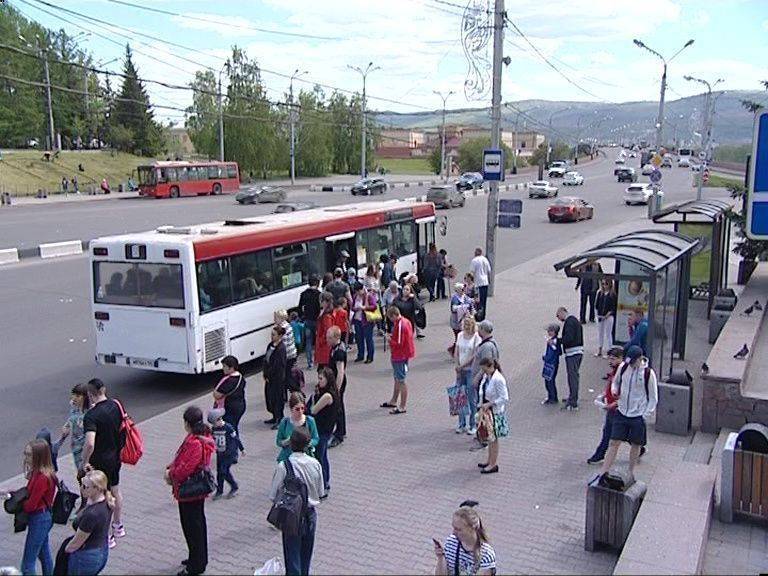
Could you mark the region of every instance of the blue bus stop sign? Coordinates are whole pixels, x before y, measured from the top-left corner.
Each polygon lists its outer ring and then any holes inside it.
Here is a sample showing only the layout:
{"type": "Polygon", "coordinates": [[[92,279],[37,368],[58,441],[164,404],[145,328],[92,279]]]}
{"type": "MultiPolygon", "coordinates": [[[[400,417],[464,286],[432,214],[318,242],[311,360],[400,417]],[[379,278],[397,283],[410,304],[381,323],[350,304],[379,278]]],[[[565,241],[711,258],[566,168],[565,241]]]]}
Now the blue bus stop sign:
{"type": "Polygon", "coordinates": [[[504,170],[505,162],[503,149],[484,149],[483,154],[483,166],[482,173],[485,181],[505,181],[505,172],[504,170]]]}
{"type": "Polygon", "coordinates": [[[747,200],[747,208],[746,235],[752,240],[768,240],[768,110],[764,110],[756,114],[754,128],[752,157],[749,178],[749,186],[747,200]]]}

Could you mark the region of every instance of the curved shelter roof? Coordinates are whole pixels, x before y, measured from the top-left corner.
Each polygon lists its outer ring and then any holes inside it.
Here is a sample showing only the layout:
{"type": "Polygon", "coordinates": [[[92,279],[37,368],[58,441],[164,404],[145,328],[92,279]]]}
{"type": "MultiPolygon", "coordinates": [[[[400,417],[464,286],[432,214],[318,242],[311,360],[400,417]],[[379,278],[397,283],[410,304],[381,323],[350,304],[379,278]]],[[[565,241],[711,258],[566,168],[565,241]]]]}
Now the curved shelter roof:
{"type": "Polygon", "coordinates": [[[733,204],[729,202],[720,200],[711,199],[709,200],[694,200],[668,206],[655,214],[653,218],[654,223],[676,223],[699,222],[713,222],[723,217],[727,211],[733,208],[733,204]]]}
{"type": "Polygon", "coordinates": [[[692,251],[699,245],[699,240],[672,231],[651,229],[638,231],[616,237],[610,240],[555,264],[555,270],[565,270],[567,276],[578,276],[578,269],[588,261],[596,261],[602,259],[610,259],[631,262],[655,272],[660,270],[692,251]]]}

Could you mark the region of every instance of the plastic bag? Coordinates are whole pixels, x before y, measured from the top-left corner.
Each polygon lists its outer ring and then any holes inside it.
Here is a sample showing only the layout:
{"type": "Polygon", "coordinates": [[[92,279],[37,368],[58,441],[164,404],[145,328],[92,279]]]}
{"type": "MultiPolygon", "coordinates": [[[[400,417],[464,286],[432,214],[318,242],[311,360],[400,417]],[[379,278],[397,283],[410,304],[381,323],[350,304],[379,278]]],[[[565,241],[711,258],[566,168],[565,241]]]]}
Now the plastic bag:
{"type": "Polygon", "coordinates": [[[285,572],[282,561],[279,557],[275,557],[265,562],[261,568],[255,570],[254,576],[281,576],[285,574],[285,572]]]}

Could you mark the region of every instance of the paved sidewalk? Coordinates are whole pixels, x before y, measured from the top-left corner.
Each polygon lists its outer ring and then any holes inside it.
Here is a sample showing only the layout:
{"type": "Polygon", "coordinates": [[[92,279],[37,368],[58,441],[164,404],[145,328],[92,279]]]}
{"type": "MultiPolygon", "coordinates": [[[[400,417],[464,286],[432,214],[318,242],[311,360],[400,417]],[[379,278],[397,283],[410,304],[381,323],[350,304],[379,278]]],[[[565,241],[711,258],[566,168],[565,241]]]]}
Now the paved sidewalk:
{"type": "MultiPolygon", "coordinates": [[[[443,539],[451,532],[451,514],[463,499],[476,499],[498,556],[498,573],[548,573],[603,574],[612,572],[617,556],[607,552],[588,553],[583,548],[585,487],[597,470],[584,464],[599,439],[603,415],[590,402],[604,384],[605,361],[592,357],[597,326],[586,325],[587,351],[582,368],[581,411],[572,414],[538,404],[544,393],[540,376],[544,326],[553,321],[556,307],[562,303],[574,309],[579,299],[573,282],[551,268],[553,263],[616,235],[649,225],[641,218],[587,235],[581,240],[497,275],[497,294],[489,306],[510,390],[510,436],[501,443],[500,474],[481,477],[475,465],[484,455],[468,451],[474,442],[467,436],[454,434],[455,419],[448,416],[445,387],[452,383],[453,371],[445,351],[449,338],[447,303],[430,304],[427,338],[417,344],[417,356],[410,373],[411,392],[407,415],[392,416],[377,406],[390,395],[392,385],[388,354],[379,349],[372,365],[351,365],[347,402],[349,438],[341,447],[330,450],[333,489],[329,499],[320,506],[313,572],[321,574],[430,573],[435,569],[431,537],[443,539]]],[[[185,553],[176,507],[161,476],[183,435],[182,406],[140,424],[148,451],[136,469],[123,468],[126,536],[111,553],[106,572],[117,574],[174,574],[185,553]]],[[[277,451],[273,434],[261,422],[265,417],[261,376],[251,375],[248,385],[249,409],[241,425],[248,456],[233,470],[242,487],[237,499],[207,504],[211,574],[246,574],[281,552],[280,535],[264,521],[269,507],[266,497],[277,451]]],[[[649,452],[636,471],[639,478],[648,481],[658,465],[681,459],[690,439],[656,433],[649,426],[649,452]]],[[[0,527],[0,565],[20,562],[24,535],[13,535],[9,517],[0,527]]],[[[514,235],[502,232],[497,245],[499,250],[513,250],[514,235]]],[[[56,525],[51,536],[54,552],[69,529],[56,525]]],[[[61,477],[73,478],[71,460],[61,458],[61,477]]],[[[566,388],[564,369],[558,378],[561,395],[566,388]]],[[[18,480],[3,483],[3,489],[20,485],[18,480]]],[[[199,402],[209,406],[209,397],[199,402]]]]}

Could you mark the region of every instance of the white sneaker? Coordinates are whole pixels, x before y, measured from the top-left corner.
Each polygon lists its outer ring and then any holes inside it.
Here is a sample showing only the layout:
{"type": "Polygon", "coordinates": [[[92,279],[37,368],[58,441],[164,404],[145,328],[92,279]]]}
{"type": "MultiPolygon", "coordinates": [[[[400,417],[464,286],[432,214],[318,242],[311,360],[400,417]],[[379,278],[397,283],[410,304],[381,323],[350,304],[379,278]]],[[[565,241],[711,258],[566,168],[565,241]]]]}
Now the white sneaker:
{"type": "Polygon", "coordinates": [[[465,431],[465,427],[460,425],[456,427],[455,432],[458,434],[460,434],[465,431]]]}
{"type": "Polygon", "coordinates": [[[108,541],[108,545],[109,549],[115,548],[116,546],[116,541],[114,537],[115,536],[110,536],[108,541]]]}
{"type": "Polygon", "coordinates": [[[467,435],[474,436],[476,435],[477,431],[477,429],[475,428],[468,428],[466,431],[467,435]]]}

